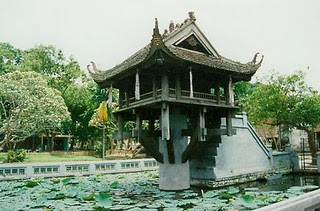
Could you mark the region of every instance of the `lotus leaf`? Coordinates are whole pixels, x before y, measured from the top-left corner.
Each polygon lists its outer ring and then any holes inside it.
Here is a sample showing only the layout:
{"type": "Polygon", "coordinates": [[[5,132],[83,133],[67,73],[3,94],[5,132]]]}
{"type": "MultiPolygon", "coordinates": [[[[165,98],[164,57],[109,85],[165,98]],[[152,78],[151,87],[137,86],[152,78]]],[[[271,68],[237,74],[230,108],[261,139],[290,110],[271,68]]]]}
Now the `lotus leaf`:
{"type": "Polygon", "coordinates": [[[32,187],[30,188],[37,186],[38,184],[38,182],[30,180],[29,180],[25,182],[25,186],[28,187],[32,187]]]}
{"type": "Polygon", "coordinates": [[[233,187],[228,187],[227,189],[227,193],[232,195],[240,192],[241,191],[237,188],[233,187]]]}
{"type": "Polygon", "coordinates": [[[110,208],[112,204],[112,201],[109,194],[104,192],[100,192],[98,196],[96,198],[96,205],[100,207],[106,208],[110,208]]]}

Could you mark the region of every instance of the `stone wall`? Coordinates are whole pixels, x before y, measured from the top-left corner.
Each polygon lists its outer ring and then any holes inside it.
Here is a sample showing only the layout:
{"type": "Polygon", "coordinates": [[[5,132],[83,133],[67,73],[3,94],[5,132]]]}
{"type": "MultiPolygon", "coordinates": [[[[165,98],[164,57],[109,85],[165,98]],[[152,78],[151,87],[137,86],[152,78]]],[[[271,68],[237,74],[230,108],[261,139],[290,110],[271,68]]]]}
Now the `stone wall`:
{"type": "MultiPolygon", "coordinates": [[[[270,152],[259,137],[257,135],[251,126],[248,124],[246,114],[244,113],[241,115],[237,116],[232,120],[233,128],[236,129],[236,135],[230,136],[222,136],[222,141],[219,147],[217,148],[216,165],[213,171],[214,171],[215,180],[220,180],[224,178],[233,177],[241,175],[251,174],[255,172],[266,172],[272,169],[272,157],[270,152]]],[[[222,123],[221,127],[224,128],[225,126],[225,119],[222,119],[222,123]]]]}
{"type": "MultiPolygon", "coordinates": [[[[190,170],[192,182],[191,184],[204,186],[215,187],[251,181],[258,179],[265,178],[273,174],[292,172],[294,170],[299,170],[299,159],[292,149],[290,145],[286,145],[286,152],[273,152],[271,148],[266,146],[258,136],[252,127],[247,121],[246,113],[241,114],[232,119],[233,129],[236,129],[236,135],[230,136],[222,136],[219,145],[214,148],[209,147],[202,152],[203,157],[214,157],[214,162],[192,161],[195,164],[190,166],[190,170]],[[195,165],[200,163],[202,164],[200,168],[195,165]]],[[[225,119],[222,119],[221,128],[225,128],[225,119]]]]}

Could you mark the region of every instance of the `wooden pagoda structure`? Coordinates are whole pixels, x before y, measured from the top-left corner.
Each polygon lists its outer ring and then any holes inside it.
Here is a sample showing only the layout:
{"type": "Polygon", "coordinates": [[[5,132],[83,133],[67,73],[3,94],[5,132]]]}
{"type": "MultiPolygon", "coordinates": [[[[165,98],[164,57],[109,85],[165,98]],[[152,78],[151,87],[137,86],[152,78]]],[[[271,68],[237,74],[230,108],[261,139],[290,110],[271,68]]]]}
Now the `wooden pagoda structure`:
{"type": "Polygon", "coordinates": [[[189,16],[182,24],[175,25],[171,22],[167,31],[160,35],[157,18],[155,22],[151,42],[146,46],[118,65],[106,71],[97,70],[93,62],[88,68],[90,73],[95,82],[102,88],[115,88],[119,90],[119,109],[114,113],[117,119],[119,130],[116,137],[120,139],[129,136],[136,137],[151,155],[159,162],[160,168],[159,184],[161,189],[170,190],[176,190],[189,188],[189,161],[196,159],[202,159],[198,155],[216,142],[223,135],[231,136],[237,132],[232,129],[232,117],[238,108],[234,102],[233,83],[240,81],[249,81],[261,65],[263,58],[258,62],[256,53],[252,61],[245,63],[235,62],[220,55],[205,36],[197,25],[195,15],[190,11],[189,16]],[[136,121],[136,129],[130,133],[124,131],[124,125],[126,121],[136,121]],[[226,118],[226,128],[220,128],[222,117],[226,118]]]}

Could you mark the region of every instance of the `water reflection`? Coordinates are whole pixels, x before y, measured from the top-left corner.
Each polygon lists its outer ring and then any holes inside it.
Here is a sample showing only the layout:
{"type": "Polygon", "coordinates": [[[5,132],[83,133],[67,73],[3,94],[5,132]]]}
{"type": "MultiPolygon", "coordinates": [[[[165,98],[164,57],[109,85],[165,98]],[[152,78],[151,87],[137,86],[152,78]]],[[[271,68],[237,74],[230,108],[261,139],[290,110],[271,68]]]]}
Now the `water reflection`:
{"type": "Polygon", "coordinates": [[[236,186],[240,189],[251,188],[259,188],[259,191],[284,191],[288,189],[293,186],[300,186],[313,185],[320,186],[320,175],[318,174],[310,174],[294,173],[296,174],[292,174],[282,175],[280,174],[264,180],[258,180],[256,181],[243,184],[240,184],[236,186]]]}

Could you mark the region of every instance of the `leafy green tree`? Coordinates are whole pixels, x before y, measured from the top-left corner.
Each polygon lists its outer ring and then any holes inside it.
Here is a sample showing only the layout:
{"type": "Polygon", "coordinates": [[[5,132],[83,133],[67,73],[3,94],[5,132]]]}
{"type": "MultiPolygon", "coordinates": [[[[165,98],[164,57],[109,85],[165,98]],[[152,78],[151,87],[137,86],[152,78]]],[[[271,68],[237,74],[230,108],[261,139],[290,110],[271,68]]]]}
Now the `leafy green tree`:
{"type": "Polygon", "coordinates": [[[70,149],[72,149],[75,142],[75,140],[79,140],[82,149],[88,141],[95,138],[97,135],[96,131],[93,127],[89,127],[89,122],[95,110],[98,105],[98,101],[94,99],[96,95],[98,89],[95,84],[89,83],[85,85],[70,84],[67,88],[62,95],[71,114],[71,121],[69,124],[69,129],[74,138],[71,143],[70,149]]]}
{"type": "Polygon", "coordinates": [[[0,41],[0,75],[16,70],[17,66],[20,64],[22,56],[22,51],[13,47],[11,44],[7,43],[1,43],[0,41]]]}
{"type": "MultiPolygon", "coordinates": [[[[46,80],[39,73],[31,72],[24,72],[16,71],[14,72],[5,74],[0,77],[0,136],[2,139],[0,142],[0,147],[7,146],[10,148],[14,148],[17,143],[23,141],[27,138],[34,135],[46,134],[48,138],[53,137],[56,132],[60,131],[62,122],[70,120],[70,114],[59,91],[49,87],[46,80]]],[[[52,140],[48,150],[52,149],[52,140]]]]}
{"type": "Polygon", "coordinates": [[[67,60],[62,51],[57,49],[53,46],[47,46],[41,45],[25,50],[16,49],[8,43],[0,43],[0,56],[3,62],[0,61],[0,68],[2,67],[4,73],[16,70],[23,72],[30,71],[34,71],[43,75],[48,82],[48,85],[60,91],[68,108],[71,113],[72,121],[64,124],[64,131],[70,132],[74,138],[71,143],[71,149],[76,140],[80,140],[81,146],[85,146],[86,141],[98,133],[92,128],[88,128],[88,123],[98,103],[94,99],[98,91],[97,87],[92,85],[93,83],[89,80],[81,69],[78,62],[71,57],[67,60]]]}
{"type": "Polygon", "coordinates": [[[76,80],[80,80],[85,78],[85,74],[80,68],[79,63],[71,57],[68,61],[65,57],[62,51],[57,49],[53,46],[47,46],[42,45],[29,49],[23,52],[22,56],[22,60],[19,69],[25,71],[34,71],[39,73],[47,77],[48,82],[50,86],[55,88],[62,92],[73,82],[76,80]]]}
{"type": "Polygon", "coordinates": [[[318,92],[307,85],[304,80],[305,76],[303,72],[300,72],[287,76],[272,75],[266,84],[259,84],[247,98],[245,106],[249,116],[249,120],[255,124],[259,124],[261,123],[269,125],[278,126],[289,129],[296,128],[305,131],[308,135],[308,140],[314,164],[316,161],[316,156],[317,148],[315,143],[314,130],[320,123],[320,98],[318,92]]]}
{"type": "Polygon", "coordinates": [[[243,110],[244,110],[246,99],[247,99],[249,95],[251,95],[255,87],[257,87],[257,84],[243,81],[241,81],[234,84],[234,91],[235,99],[238,105],[243,110]]]}

